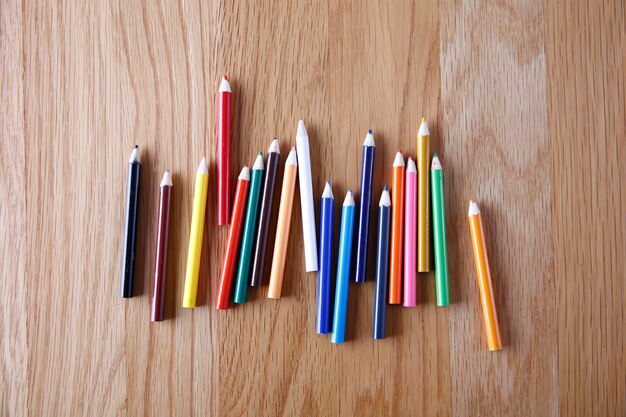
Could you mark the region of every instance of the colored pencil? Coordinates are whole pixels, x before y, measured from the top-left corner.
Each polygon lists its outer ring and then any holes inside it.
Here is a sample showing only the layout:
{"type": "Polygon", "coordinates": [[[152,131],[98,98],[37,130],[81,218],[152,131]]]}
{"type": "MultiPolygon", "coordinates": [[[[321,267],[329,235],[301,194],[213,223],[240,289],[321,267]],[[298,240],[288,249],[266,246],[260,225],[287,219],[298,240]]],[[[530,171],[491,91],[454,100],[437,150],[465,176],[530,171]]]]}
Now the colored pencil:
{"type": "Polygon", "coordinates": [[[416,306],[416,236],[417,231],[416,218],[417,214],[416,210],[417,196],[417,169],[414,160],[409,157],[407,165],[406,174],[405,211],[404,260],[404,284],[403,305],[406,307],[412,307],[416,306]]]}
{"type": "Polygon", "coordinates": [[[350,278],[350,271],[354,222],[355,202],[351,191],[349,190],[345,198],[342,209],[337,267],[335,300],[333,326],[331,337],[331,342],[337,344],[344,343],[345,339],[346,319],[347,314],[348,294],[350,278]]]}
{"type": "Polygon", "coordinates": [[[483,225],[479,208],[475,201],[470,200],[468,215],[473,250],[483,313],[487,337],[488,347],[489,351],[496,351],[502,348],[497,315],[493,292],[489,263],[486,248],[483,225]]]}
{"type": "Polygon", "coordinates": [[[278,139],[274,139],[271,144],[268,151],[264,185],[259,214],[258,226],[256,236],[252,266],[252,271],[250,285],[254,287],[260,286],[262,282],[266,251],[268,231],[271,218],[271,214],[275,183],[276,174],[280,158],[279,145],[278,139]]]}
{"type": "Polygon", "coordinates": [[[418,272],[426,272],[430,270],[430,244],[429,201],[429,183],[430,155],[429,146],[430,136],[428,126],[424,117],[422,119],[417,138],[417,159],[418,181],[418,199],[417,203],[418,207],[417,246],[417,268],[418,272]]]}
{"type": "Polygon", "coordinates": [[[160,186],[158,217],[157,239],[155,261],[153,288],[151,300],[151,321],[163,321],[164,317],[164,299],[167,251],[169,223],[169,213],[171,189],[173,184],[171,174],[167,169],[164,173],[160,186]]]}
{"type": "Polygon", "coordinates": [[[285,163],[280,205],[279,209],[275,243],[268,292],[268,298],[277,299],[281,297],[283,279],[286,254],[287,250],[293,202],[298,161],[297,160],[295,147],[292,147],[285,163]]]}
{"type": "Polygon", "coordinates": [[[249,189],[249,193],[241,242],[238,260],[234,298],[234,302],[241,304],[245,303],[247,299],[247,291],[249,283],[250,271],[250,265],[252,258],[253,246],[256,228],[260,193],[262,184],[264,171],[263,155],[260,151],[252,168],[252,174],[249,189]]]}
{"type": "Polygon", "coordinates": [[[228,309],[230,296],[237,258],[243,225],[247,199],[250,182],[250,171],[248,166],[245,164],[238,178],[233,206],[232,220],[229,231],[226,250],[219,282],[216,300],[216,310],[224,310],[228,309]]]}
{"type": "Polygon", "coordinates": [[[189,244],[183,299],[183,308],[196,308],[196,303],[197,289],[201,255],[205,216],[208,184],[208,169],[206,160],[204,157],[201,161],[196,174],[192,216],[190,231],[189,244]]]}
{"type": "Polygon", "coordinates": [[[444,196],[443,171],[440,160],[435,152],[433,158],[431,168],[432,215],[433,221],[434,258],[435,262],[436,297],[438,306],[446,306],[450,305],[448,270],[447,248],[446,235],[446,222],[444,196]]]}
{"type": "Polygon", "coordinates": [[[218,145],[217,160],[217,207],[218,225],[228,225],[230,222],[230,175],[231,153],[232,117],[232,94],[230,85],[227,75],[224,75],[219,88],[218,97],[218,130],[217,141],[218,145]]]}
{"type": "Polygon", "coordinates": [[[402,153],[398,151],[394,160],[392,176],[392,208],[391,231],[390,273],[389,304],[400,304],[401,300],[402,270],[403,241],[404,202],[405,188],[404,190],[405,168],[405,163],[402,153]]]}
{"type": "Polygon", "coordinates": [[[372,130],[368,130],[362,149],[362,164],[360,188],[359,201],[359,210],[356,259],[355,268],[355,282],[362,283],[366,281],[367,258],[369,231],[369,225],[371,201],[371,191],[375,152],[375,144],[372,130]]]}
{"type": "Polygon", "coordinates": [[[124,238],[123,242],[121,282],[121,298],[131,298],[133,294],[134,267],[136,244],[137,224],[141,161],[139,155],[138,145],[135,145],[130,156],[128,163],[127,188],[126,193],[125,215],[124,238]]]}
{"type": "Polygon", "coordinates": [[[331,301],[330,297],[331,285],[332,263],[333,237],[334,199],[330,182],[331,181],[327,181],[321,197],[320,224],[320,238],[318,283],[316,327],[317,334],[326,334],[330,332],[330,309],[331,301]]]}
{"type": "Polygon", "coordinates": [[[386,331],[386,314],[387,292],[389,265],[389,234],[391,211],[391,201],[386,184],[381,195],[379,206],[378,233],[377,242],[376,273],[376,279],[374,299],[373,339],[384,339],[386,331]]]}
{"type": "Polygon", "coordinates": [[[298,124],[296,139],[296,148],[298,163],[298,170],[301,205],[303,230],[305,265],[307,272],[318,271],[318,262],[316,228],[311,170],[309,138],[302,119],[298,124]]]}

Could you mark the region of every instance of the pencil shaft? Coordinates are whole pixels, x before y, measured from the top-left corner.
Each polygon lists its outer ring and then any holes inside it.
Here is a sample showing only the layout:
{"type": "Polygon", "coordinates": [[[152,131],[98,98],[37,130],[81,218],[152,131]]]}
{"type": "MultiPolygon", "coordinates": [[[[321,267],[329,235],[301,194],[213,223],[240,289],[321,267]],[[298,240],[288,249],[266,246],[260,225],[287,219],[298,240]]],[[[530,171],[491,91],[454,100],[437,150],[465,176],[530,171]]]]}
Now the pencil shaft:
{"type": "Polygon", "coordinates": [[[221,310],[228,309],[233,280],[243,224],[247,197],[250,181],[248,176],[248,179],[238,179],[236,189],[230,228],[225,255],[216,298],[216,309],[221,310]]]}
{"type": "Polygon", "coordinates": [[[220,91],[218,94],[218,139],[217,168],[217,207],[218,225],[228,225],[230,222],[230,187],[231,143],[232,121],[232,93],[229,91],[220,91]]]}
{"type": "Polygon", "coordinates": [[[194,308],[196,305],[196,300],[203,236],[208,184],[208,174],[196,173],[195,186],[193,205],[192,218],[190,229],[189,245],[187,261],[186,274],[183,298],[183,308],[194,308]]]}
{"type": "Polygon", "coordinates": [[[417,199],[418,211],[417,242],[417,268],[418,272],[426,272],[430,270],[430,243],[429,238],[430,234],[429,211],[429,173],[430,167],[429,162],[430,158],[429,141],[429,136],[418,136],[417,141],[417,159],[418,181],[418,201],[417,199]]]}
{"type": "Polygon", "coordinates": [[[416,223],[417,177],[416,171],[406,171],[405,215],[405,224],[404,247],[405,251],[404,258],[404,283],[403,306],[410,307],[416,306],[416,239],[417,227],[416,223]]]}
{"type": "Polygon", "coordinates": [[[121,280],[121,297],[126,298],[130,298],[133,296],[134,266],[136,246],[137,223],[141,166],[141,162],[135,161],[128,164],[127,188],[125,210],[126,215],[125,220],[123,248],[123,252],[121,280]]]}
{"type": "Polygon", "coordinates": [[[268,298],[280,298],[281,296],[284,272],[285,260],[288,244],[290,226],[296,177],[297,173],[297,165],[287,165],[286,163],[283,181],[276,233],[276,235],[268,292],[268,298]]]}
{"type": "Polygon", "coordinates": [[[276,174],[279,162],[279,154],[276,152],[268,152],[263,191],[259,213],[258,228],[257,228],[250,284],[252,287],[260,286],[262,282],[265,259],[268,234],[271,217],[272,204],[274,192],[276,174]]]}
{"type": "Polygon", "coordinates": [[[404,200],[405,192],[404,188],[405,170],[405,166],[397,166],[393,168],[392,183],[392,200],[391,239],[389,293],[389,304],[400,304],[401,300],[402,270],[403,265],[402,263],[403,249],[404,211],[405,207],[404,200]]]}
{"type": "Polygon", "coordinates": [[[164,318],[164,297],[167,253],[167,247],[169,223],[169,214],[171,186],[160,186],[158,218],[157,239],[153,286],[153,290],[151,300],[151,321],[162,321],[164,318]]]}
{"type": "Polygon", "coordinates": [[[315,214],[314,207],[312,183],[310,155],[309,140],[308,136],[299,136],[296,137],[296,148],[298,160],[298,170],[303,232],[305,262],[306,272],[318,271],[318,261],[317,246],[315,214]]]}
{"type": "Polygon", "coordinates": [[[317,306],[316,328],[317,334],[326,334],[330,332],[330,310],[331,300],[330,296],[331,286],[332,262],[333,230],[334,202],[334,198],[321,198],[320,223],[320,257],[318,277],[317,306]]]}
{"type": "Polygon", "coordinates": [[[443,171],[439,169],[431,171],[432,213],[435,269],[436,295],[438,306],[447,306],[450,304],[448,270],[447,248],[446,235],[446,224],[443,183],[443,171]]]}
{"type": "Polygon", "coordinates": [[[385,339],[386,329],[387,287],[388,283],[389,263],[389,241],[391,208],[387,206],[380,206],[379,209],[377,246],[376,269],[376,280],[374,298],[373,339],[385,339]]]}
{"type": "Polygon", "coordinates": [[[259,169],[253,169],[250,183],[248,201],[246,209],[245,219],[238,260],[234,298],[234,302],[239,303],[245,303],[247,299],[247,291],[249,283],[250,271],[250,265],[252,258],[253,246],[256,228],[260,192],[264,171],[259,169]]]}
{"type": "Polygon", "coordinates": [[[331,342],[339,344],[344,343],[345,339],[346,321],[350,270],[355,206],[342,206],[342,212],[337,267],[335,301],[333,323],[333,328],[331,336],[331,342]]]}
{"type": "Polygon", "coordinates": [[[496,309],[493,293],[488,257],[487,255],[481,214],[469,216],[470,230],[474,255],[482,308],[489,350],[499,350],[502,346],[496,309]]]}
{"type": "Polygon", "coordinates": [[[362,164],[360,188],[359,203],[359,211],[356,258],[355,269],[355,282],[362,283],[366,281],[367,259],[369,231],[370,212],[371,206],[371,190],[375,151],[375,146],[363,146],[362,151],[362,164]]]}

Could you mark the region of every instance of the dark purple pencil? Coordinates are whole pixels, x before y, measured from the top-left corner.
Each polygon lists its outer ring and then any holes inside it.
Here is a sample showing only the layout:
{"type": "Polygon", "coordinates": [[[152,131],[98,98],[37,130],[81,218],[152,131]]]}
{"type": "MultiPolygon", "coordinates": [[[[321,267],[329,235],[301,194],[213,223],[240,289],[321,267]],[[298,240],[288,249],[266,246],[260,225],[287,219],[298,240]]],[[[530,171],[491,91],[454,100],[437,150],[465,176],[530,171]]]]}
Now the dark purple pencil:
{"type": "Polygon", "coordinates": [[[265,178],[259,216],[257,235],[255,245],[250,285],[254,287],[261,285],[262,281],[266,247],[269,225],[271,218],[272,203],[275,184],[275,179],[280,157],[279,144],[278,139],[274,139],[268,149],[265,178]]]}

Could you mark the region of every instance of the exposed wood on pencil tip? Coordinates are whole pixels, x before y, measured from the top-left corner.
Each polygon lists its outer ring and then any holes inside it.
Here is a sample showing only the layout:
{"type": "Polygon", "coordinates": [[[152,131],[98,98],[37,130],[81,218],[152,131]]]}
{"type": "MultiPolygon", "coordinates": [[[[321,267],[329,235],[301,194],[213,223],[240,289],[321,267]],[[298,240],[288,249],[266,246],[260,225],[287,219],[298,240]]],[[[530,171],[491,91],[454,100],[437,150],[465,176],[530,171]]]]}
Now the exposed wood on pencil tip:
{"type": "Polygon", "coordinates": [[[224,76],[221,81],[219,89],[219,92],[231,92],[231,88],[227,75],[224,75],[224,76]]]}
{"type": "Polygon", "coordinates": [[[375,147],[373,132],[372,130],[369,130],[366,136],[365,140],[363,144],[365,146],[371,147],[375,147]]]}
{"type": "Polygon", "coordinates": [[[401,166],[405,166],[404,157],[403,159],[403,154],[398,150],[395,157],[393,165],[393,167],[401,166]]]}
{"type": "Polygon", "coordinates": [[[322,194],[322,198],[333,198],[334,200],[334,193],[333,195],[331,184],[329,180],[327,180],[322,194]]]}
{"type": "Polygon", "coordinates": [[[432,170],[442,170],[442,168],[440,160],[436,153],[433,156],[431,167],[432,170]]]}
{"type": "Polygon", "coordinates": [[[197,174],[208,174],[208,168],[207,163],[205,158],[203,157],[199,165],[197,172],[197,174]]]}
{"type": "Polygon", "coordinates": [[[139,154],[139,149],[138,145],[134,145],[131,155],[128,162],[131,163],[136,162],[141,163],[140,157],[139,154]]]}
{"type": "Polygon", "coordinates": [[[472,216],[480,214],[480,211],[478,206],[475,200],[471,200],[470,199],[469,204],[468,216],[472,216]]]}
{"type": "Polygon", "coordinates": [[[162,180],[160,184],[160,187],[167,186],[172,186],[173,184],[172,180],[172,176],[169,170],[166,170],[163,175],[162,180]]]}
{"type": "Polygon", "coordinates": [[[429,129],[425,118],[423,116],[422,119],[418,133],[418,136],[430,136],[429,129]]]}
{"type": "Polygon", "coordinates": [[[296,155],[295,146],[292,146],[292,147],[285,163],[287,165],[297,165],[297,159],[296,155]]]}
{"type": "Polygon", "coordinates": [[[387,185],[386,184],[382,192],[379,204],[379,206],[391,207],[391,201],[389,191],[387,185]]]}
{"type": "Polygon", "coordinates": [[[254,164],[253,165],[252,170],[264,170],[264,167],[263,156],[262,152],[259,152],[256,159],[254,164]]]}
{"type": "Polygon", "coordinates": [[[279,142],[278,138],[274,138],[270,145],[269,149],[268,150],[268,154],[273,152],[274,153],[280,154],[279,143],[279,142]]]}
{"type": "Polygon", "coordinates": [[[243,180],[249,181],[250,179],[250,170],[248,165],[244,165],[242,169],[238,178],[238,179],[243,180]]]}
{"type": "Polygon", "coordinates": [[[417,173],[417,168],[414,159],[411,157],[408,158],[407,168],[407,172],[413,172],[417,173]]]}
{"type": "Polygon", "coordinates": [[[343,206],[354,206],[355,204],[355,203],[352,191],[350,190],[348,190],[344,201],[343,206]]]}

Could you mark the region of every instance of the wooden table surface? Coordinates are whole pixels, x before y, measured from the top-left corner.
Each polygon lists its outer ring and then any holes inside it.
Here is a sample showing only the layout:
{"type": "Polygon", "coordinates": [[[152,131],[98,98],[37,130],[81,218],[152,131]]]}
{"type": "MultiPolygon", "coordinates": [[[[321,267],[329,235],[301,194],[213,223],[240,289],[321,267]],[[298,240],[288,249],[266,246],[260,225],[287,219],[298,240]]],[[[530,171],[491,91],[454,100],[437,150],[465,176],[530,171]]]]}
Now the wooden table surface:
{"type": "Polygon", "coordinates": [[[253,2],[231,1],[0,1],[1,162],[0,189],[0,416],[282,415],[626,416],[626,7],[622,0],[474,0],[253,2]],[[374,190],[376,202],[398,148],[414,156],[416,131],[422,114],[430,121],[432,145],[444,161],[452,306],[436,308],[433,274],[420,274],[418,308],[390,307],[387,340],[372,341],[373,256],[368,284],[350,286],[347,344],[337,347],[315,332],[316,273],[305,273],[299,198],[296,193],[283,299],[266,300],[266,288],[250,290],[251,302],[219,313],[212,308],[228,229],[215,226],[215,102],[220,75],[228,72],[234,91],[233,174],[279,136],[283,158],[294,141],[297,119],[305,118],[311,139],[315,199],[329,178],[340,201],[348,188],[358,189],[361,148],[366,129],[373,128],[377,139],[374,190]],[[504,344],[502,352],[487,352],[466,216],[469,197],[481,203],[504,344]],[[181,308],[195,169],[202,155],[209,157],[211,180],[201,271],[200,306],[192,312],[181,308]],[[121,300],[119,290],[127,158],[134,143],[141,145],[142,167],[136,298],[121,300]],[[149,296],[154,258],[158,184],[165,168],[174,171],[165,323],[149,323],[149,296]]]}

